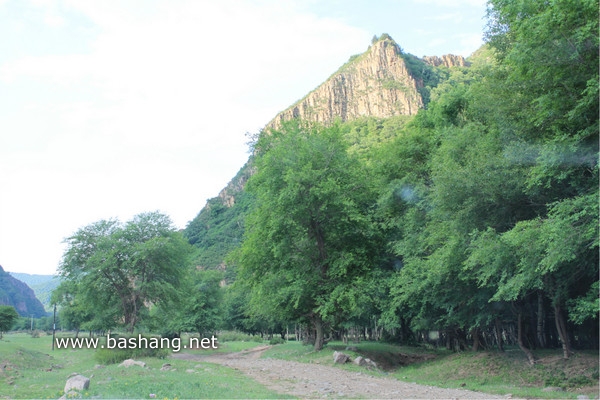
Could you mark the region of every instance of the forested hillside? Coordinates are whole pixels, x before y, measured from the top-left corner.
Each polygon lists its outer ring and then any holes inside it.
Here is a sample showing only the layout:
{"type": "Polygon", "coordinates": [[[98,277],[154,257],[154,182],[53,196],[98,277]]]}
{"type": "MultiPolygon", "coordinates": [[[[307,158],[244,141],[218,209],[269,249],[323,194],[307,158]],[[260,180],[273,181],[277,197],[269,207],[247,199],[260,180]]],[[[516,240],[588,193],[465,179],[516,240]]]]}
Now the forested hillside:
{"type": "Polygon", "coordinates": [[[291,328],[319,351],[327,339],[352,336],[406,343],[426,342],[456,350],[518,346],[532,365],[536,360],[532,349],[557,348],[568,359],[576,348],[597,348],[599,304],[598,173],[598,2],[593,0],[519,1],[491,0],[485,45],[467,60],[447,68],[440,59],[427,61],[405,55],[387,34],[375,39],[366,54],[354,57],[330,79],[279,117],[252,141],[252,157],[236,178],[191,221],[182,236],[166,217],[155,213],[141,214],[126,223],[104,221],[84,227],[69,239],[60,273],[66,279],[55,294],[72,326],[103,329],[126,324],[127,329],[209,332],[227,327],[254,333],[282,333],[291,328]],[[326,93],[338,93],[340,88],[363,88],[355,79],[369,69],[360,63],[372,58],[375,72],[360,96],[327,103],[326,93]],[[347,114],[326,119],[322,117],[339,105],[347,114]],[[393,107],[370,102],[393,98],[403,100],[393,107]],[[90,303],[112,305],[89,316],[90,303]],[[392,110],[388,116],[360,112],[366,110],[392,110]],[[407,74],[385,72],[390,65],[407,74]]]}

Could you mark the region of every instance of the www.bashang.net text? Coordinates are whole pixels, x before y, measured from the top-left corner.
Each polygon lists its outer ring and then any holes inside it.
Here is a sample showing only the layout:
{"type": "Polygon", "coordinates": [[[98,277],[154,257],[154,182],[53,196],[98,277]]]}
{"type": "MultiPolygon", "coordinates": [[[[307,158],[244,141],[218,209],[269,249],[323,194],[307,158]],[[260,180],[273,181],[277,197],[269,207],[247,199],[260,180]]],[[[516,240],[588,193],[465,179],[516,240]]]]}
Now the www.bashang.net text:
{"type": "Polygon", "coordinates": [[[148,338],[141,335],[127,338],[123,337],[111,337],[109,333],[106,338],[106,343],[102,343],[99,338],[55,338],[55,344],[58,349],[65,348],[82,349],[80,348],[107,349],[169,349],[174,352],[178,352],[182,349],[217,349],[218,339],[213,335],[209,338],[201,338],[189,337],[187,344],[182,344],[181,338],[164,338],[152,337],[148,338]]]}

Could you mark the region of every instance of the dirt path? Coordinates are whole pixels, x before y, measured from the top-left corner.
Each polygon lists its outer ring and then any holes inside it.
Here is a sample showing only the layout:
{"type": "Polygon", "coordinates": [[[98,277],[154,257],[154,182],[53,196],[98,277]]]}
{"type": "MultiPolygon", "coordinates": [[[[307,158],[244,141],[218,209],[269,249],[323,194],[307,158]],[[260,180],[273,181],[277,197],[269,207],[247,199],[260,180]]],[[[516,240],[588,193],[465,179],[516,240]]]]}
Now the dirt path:
{"type": "Polygon", "coordinates": [[[230,367],[243,372],[254,380],[279,393],[292,395],[301,398],[336,398],[419,399],[492,399],[505,397],[458,389],[445,389],[408,383],[389,378],[375,377],[358,372],[353,372],[329,366],[265,358],[259,358],[270,346],[263,346],[237,353],[207,355],[200,355],[180,353],[173,354],[174,358],[214,363],[230,367]]]}

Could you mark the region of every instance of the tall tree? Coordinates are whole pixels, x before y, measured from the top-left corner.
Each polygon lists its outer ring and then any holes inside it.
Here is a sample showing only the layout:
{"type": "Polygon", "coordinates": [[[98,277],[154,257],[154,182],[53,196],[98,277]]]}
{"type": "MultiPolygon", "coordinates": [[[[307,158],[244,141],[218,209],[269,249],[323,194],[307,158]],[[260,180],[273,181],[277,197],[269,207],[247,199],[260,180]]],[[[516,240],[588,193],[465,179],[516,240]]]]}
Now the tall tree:
{"type": "Polygon", "coordinates": [[[137,215],[125,224],[103,220],[82,228],[66,240],[67,246],[59,270],[65,281],[74,283],[77,288],[75,295],[79,295],[83,300],[83,304],[103,314],[108,313],[119,318],[114,323],[121,322],[128,331],[132,332],[149,305],[160,303],[174,297],[184,271],[188,266],[188,257],[190,253],[190,246],[172,224],[168,216],[157,212],[150,212],[137,215]]]}
{"type": "Polygon", "coordinates": [[[352,312],[352,302],[347,301],[347,294],[357,289],[357,279],[367,274],[372,267],[376,255],[377,235],[369,221],[368,206],[372,200],[372,191],[367,177],[357,160],[348,154],[348,145],[341,136],[338,124],[327,128],[305,126],[291,122],[281,130],[263,134],[256,144],[256,173],[249,181],[248,188],[257,200],[257,207],[248,220],[246,235],[237,259],[240,267],[238,277],[252,283],[252,305],[255,312],[284,321],[304,319],[312,323],[315,334],[315,351],[323,347],[325,323],[329,317],[347,315],[352,312]]]}

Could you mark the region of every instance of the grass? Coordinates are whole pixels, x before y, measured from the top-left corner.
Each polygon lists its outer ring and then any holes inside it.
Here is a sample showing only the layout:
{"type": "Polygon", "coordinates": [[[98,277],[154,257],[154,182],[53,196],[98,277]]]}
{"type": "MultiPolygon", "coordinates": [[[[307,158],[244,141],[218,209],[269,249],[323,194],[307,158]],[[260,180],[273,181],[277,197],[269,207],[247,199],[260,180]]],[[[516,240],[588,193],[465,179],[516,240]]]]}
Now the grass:
{"type": "Polygon", "coordinates": [[[274,358],[327,365],[333,365],[333,351],[342,351],[353,359],[359,355],[375,360],[381,368],[377,370],[371,370],[351,364],[336,367],[379,376],[385,375],[404,381],[445,388],[459,388],[493,394],[505,395],[510,394],[516,397],[527,398],[575,398],[579,395],[587,395],[594,399],[598,394],[598,352],[580,352],[568,360],[562,360],[560,351],[545,350],[535,353],[540,362],[533,367],[528,366],[524,356],[518,349],[510,349],[503,353],[493,352],[471,352],[455,353],[444,350],[427,350],[422,348],[398,346],[384,343],[368,342],[346,345],[341,342],[331,342],[320,352],[314,352],[311,346],[305,346],[296,342],[289,342],[283,345],[275,346],[264,353],[263,357],[274,358]],[[543,389],[549,386],[562,387],[564,391],[543,392],[543,389]],[[357,350],[344,350],[349,346],[357,350]]]}
{"type": "MultiPolygon", "coordinates": [[[[282,396],[268,389],[233,369],[213,364],[174,359],[139,358],[147,364],[146,368],[134,366],[128,368],[120,367],[116,364],[106,365],[97,365],[94,349],[63,349],[51,351],[51,335],[34,338],[27,334],[7,334],[0,342],[0,397],[20,399],[27,398],[57,398],[63,395],[64,386],[68,376],[75,372],[82,374],[91,379],[90,389],[82,393],[83,398],[149,398],[152,393],[156,399],[190,398],[281,398],[282,396]],[[167,362],[172,366],[170,371],[160,371],[161,366],[167,362]]],[[[235,351],[250,347],[255,347],[258,343],[231,342],[222,345],[217,351],[235,351]]],[[[191,352],[196,350],[185,350],[191,352]]]]}

